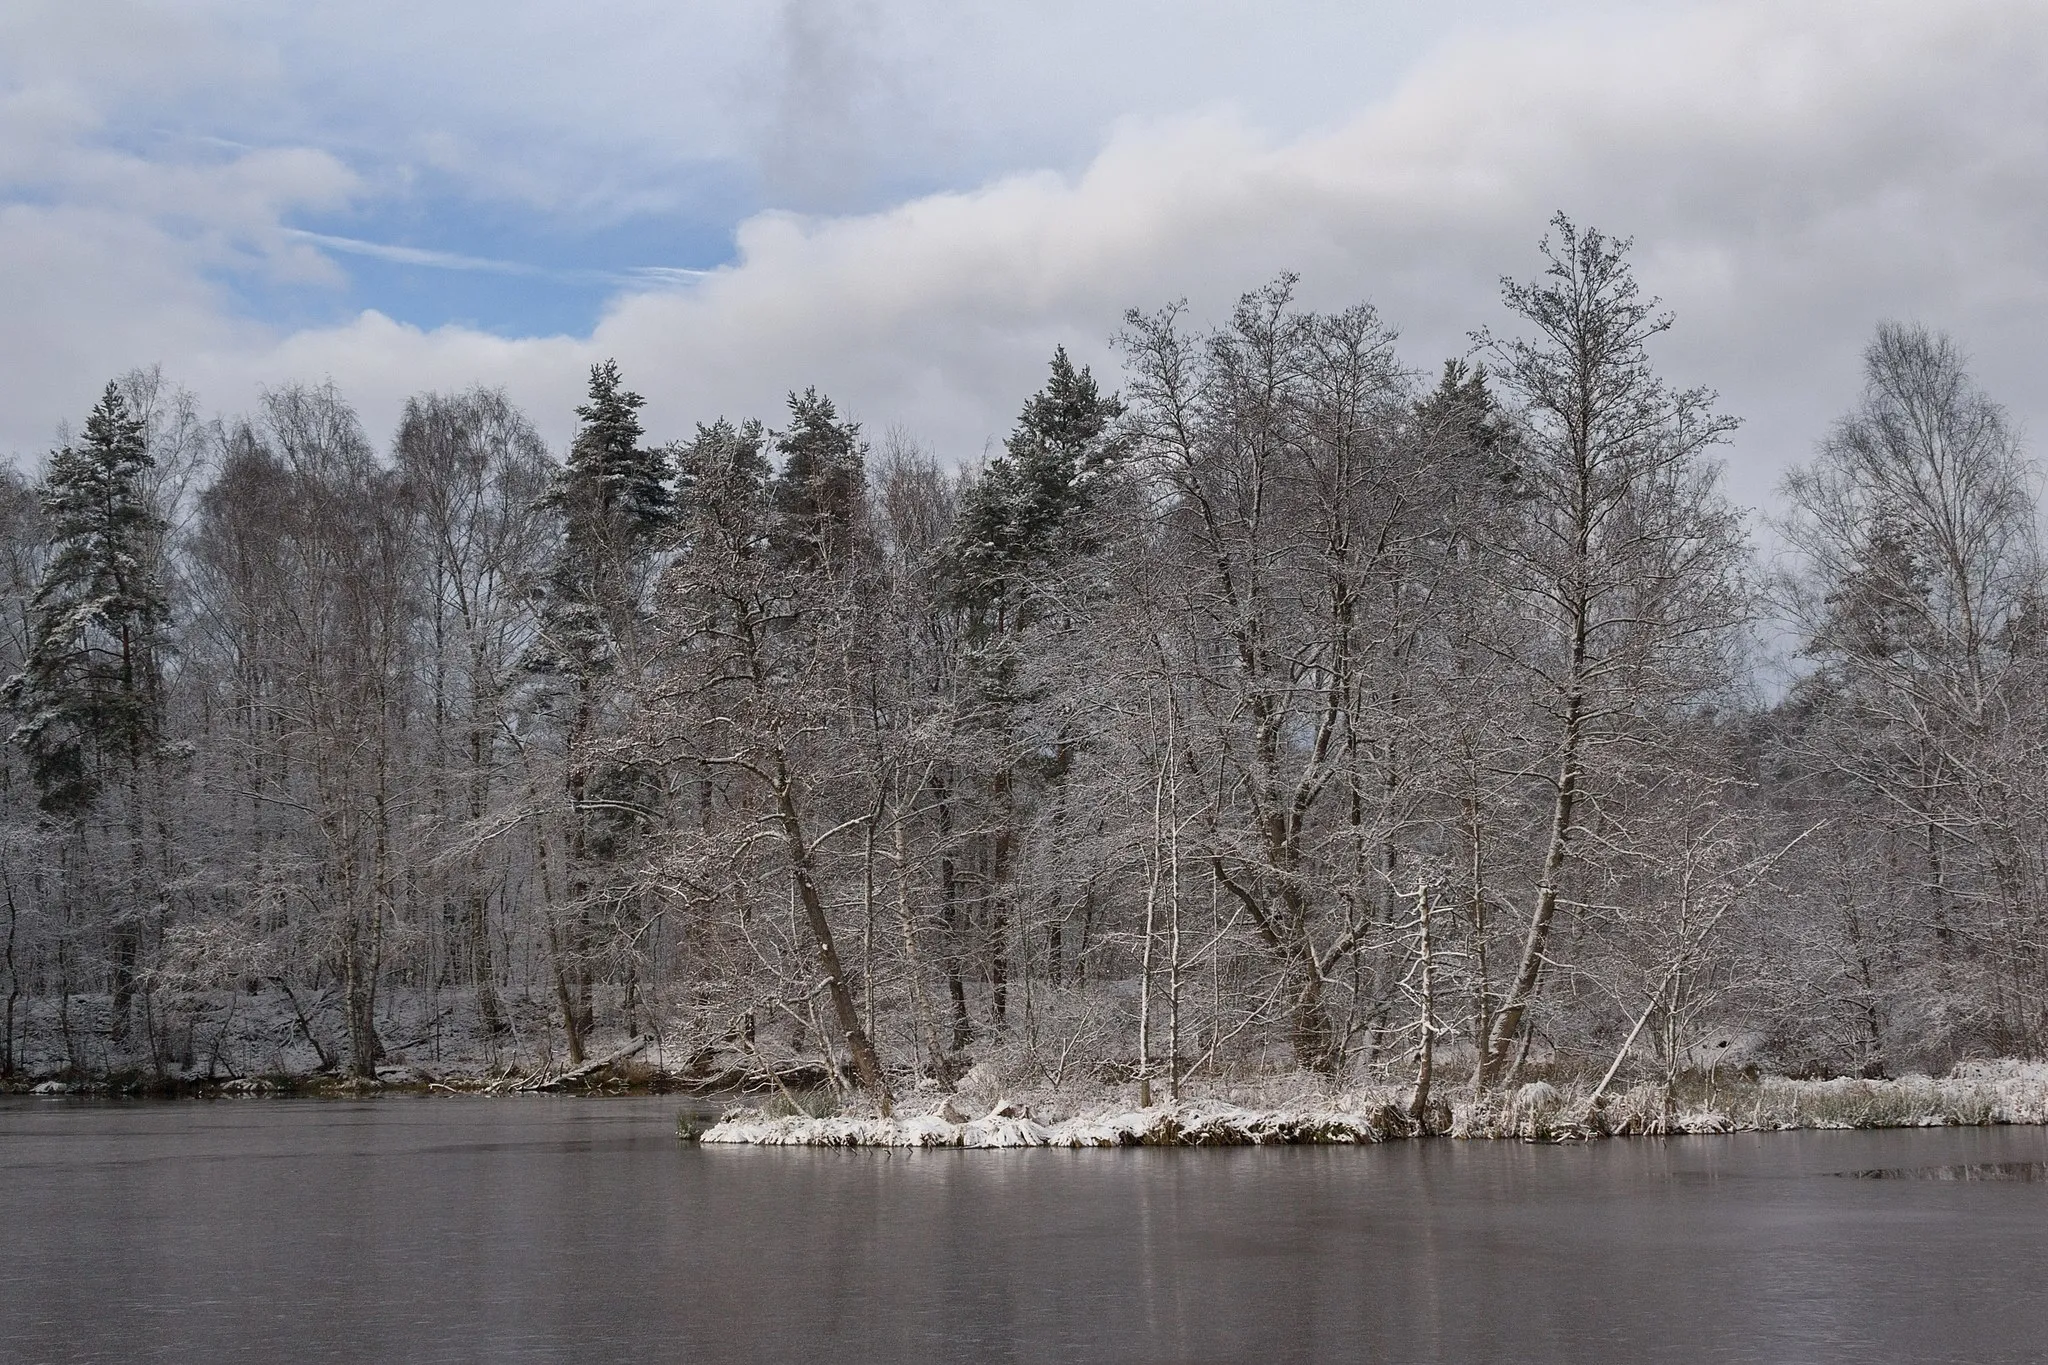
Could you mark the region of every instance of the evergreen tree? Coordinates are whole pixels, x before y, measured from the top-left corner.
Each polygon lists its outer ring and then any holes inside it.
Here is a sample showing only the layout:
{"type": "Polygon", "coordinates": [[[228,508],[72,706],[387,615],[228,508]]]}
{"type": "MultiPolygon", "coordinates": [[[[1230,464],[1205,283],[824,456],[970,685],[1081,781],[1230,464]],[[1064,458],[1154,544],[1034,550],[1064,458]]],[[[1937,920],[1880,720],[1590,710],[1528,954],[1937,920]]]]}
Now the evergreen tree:
{"type": "Polygon", "coordinates": [[[957,595],[969,606],[1001,609],[1032,572],[1092,548],[1086,517],[1105,475],[1114,469],[1129,446],[1115,426],[1124,406],[1115,396],[1104,397],[1088,368],[1075,369],[1062,346],[1054,353],[1048,385],[1026,402],[1003,454],[994,459],[969,491],[962,508],[960,528],[948,557],[957,595]]]}
{"type": "Polygon", "coordinates": [[[785,562],[794,566],[821,567],[843,563],[850,553],[865,486],[865,446],[857,423],[839,420],[833,401],[812,387],[789,395],[790,426],[775,434],[775,445],[784,462],[770,489],[778,522],[773,545],[785,562]]]}
{"type": "Polygon", "coordinates": [[[637,411],[646,402],[641,395],[624,389],[615,359],[592,367],[589,386],[589,402],[575,409],[582,424],[573,443],[564,475],[565,503],[583,517],[595,521],[619,523],[629,538],[644,543],[664,529],[672,513],[668,461],[663,451],[640,445],[644,432],[637,411]]]}
{"type": "Polygon", "coordinates": [[[1476,489],[1489,489],[1507,498],[1515,496],[1522,475],[1516,425],[1492,393],[1484,365],[1470,366],[1458,359],[1446,360],[1438,386],[1414,405],[1420,437],[1434,448],[1446,451],[1457,468],[1458,482],[1476,489]]]}
{"type": "Polygon", "coordinates": [[[584,1040],[593,1024],[591,957],[597,951],[596,918],[600,909],[626,916],[632,909],[616,885],[618,869],[641,826],[641,774],[601,757],[599,740],[618,717],[609,709],[617,690],[608,682],[634,654],[658,546],[674,522],[668,451],[642,446],[641,395],[625,389],[615,360],[591,369],[588,402],[575,410],[582,423],[546,503],[563,518],[563,543],[545,587],[540,636],[528,667],[560,680],[557,695],[548,699],[561,727],[567,821],[568,918],[549,921],[556,989],[572,1062],[582,1060],[584,1040]]]}
{"type": "Polygon", "coordinates": [[[157,737],[159,718],[159,662],[168,610],[164,592],[151,569],[149,548],[164,531],[146,493],[146,475],[152,465],[142,421],[132,415],[116,386],[110,383],[86,421],[83,441],[54,452],[39,495],[52,536],[53,552],[32,604],[32,638],[24,668],[5,685],[5,700],[21,719],[13,735],[26,751],[44,810],[62,816],[81,816],[97,803],[108,766],[138,767],[157,737]]]}
{"type": "Polygon", "coordinates": [[[732,553],[746,556],[759,547],[767,527],[766,502],[773,472],[765,452],[768,438],[762,423],[751,419],[737,426],[723,417],[708,426],[700,424],[692,441],[677,451],[679,515],[688,525],[684,540],[716,534],[729,540],[732,553]]]}
{"type": "MultiPolygon", "coordinates": [[[[1119,399],[1103,396],[1088,368],[1075,369],[1063,347],[1056,349],[1047,386],[1027,400],[1002,455],[992,460],[963,498],[959,525],[942,558],[952,598],[967,610],[967,724],[979,732],[987,767],[980,776],[995,827],[986,855],[991,891],[984,911],[991,1013],[997,1028],[1005,1025],[1010,925],[1015,915],[1013,869],[1022,850],[1017,831],[1019,805],[1043,788],[1058,792],[1074,759],[1074,739],[1057,724],[1050,735],[1038,733],[1032,706],[1035,688],[1027,677],[1025,635],[1036,624],[1032,601],[1039,580],[1097,547],[1091,515],[1103,483],[1129,449],[1116,424],[1124,411],[1119,399]],[[1050,762],[1029,765],[1024,756],[1050,751],[1050,762]]],[[[1064,956],[1058,921],[1048,948],[1056,963],[1064,956]]]]}
{"type": "Polygon", "coordinates": [[[99,804],[109,773],[121,773],[127,797],[129,860],[136,876],[125,905],[112,916],[112,1039],[128,1035],[140,939],[134,913],[146,897],[140,806],[143,763],[158,741],[161,709],[160,660],[169,607],[151,565],[164,528],[149,496],[147,478],[152,465],[144,421],[132,414],[117,385],[110,383],[86,421],[83,442],[54,451],[39,493],[51,538],[51,556],[31,603],[29,645],[22,670],[4,686],[5,703],[21,718],[13,735],[26,753],[43,811],[78,823],[99,804]]]}
{"type": "Polygon", "coordinates": [[[642,447],[643,430],[637,414],[645,399],[625,389],[615,360],[591,367],[588,402],[575,410],[582,424],[545,503],[563,518],[563,546],[548,580],[541,644],[532,662],[537,671],[569,675],[584,682],[611,666],[639,603],[641,577],[650,550],[671,521],[674,511],[666,452],[642,447]]]}

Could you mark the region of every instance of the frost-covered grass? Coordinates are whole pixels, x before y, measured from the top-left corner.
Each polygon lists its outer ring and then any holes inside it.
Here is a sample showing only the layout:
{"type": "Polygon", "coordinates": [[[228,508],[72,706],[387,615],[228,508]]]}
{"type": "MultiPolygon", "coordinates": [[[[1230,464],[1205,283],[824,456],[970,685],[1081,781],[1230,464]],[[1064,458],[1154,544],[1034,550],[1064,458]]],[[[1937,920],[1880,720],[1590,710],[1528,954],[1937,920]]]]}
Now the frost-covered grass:
{"type": "Polygon", "coordinates": [[[1963,1062],[1948,1078],[1908,1077],[1893,1081],[1765,1079],[1757,1084],[1748,1127],[1775,1128],[1927,1126],[1996,1123],[2048,1123],[2048,1062],[1963,1062]]]}
{"type": "Polygon", "coordinates": [[[1667,1092],[1661,1083],[1610,1090],[1598,1106],[1590,1102],[1590,1085],[1539,1082],[1477,1096],[1461,1092],[1419,1123],[1406,1115],[1403,1092],[1386,1086],[1332,1093],[1297,1081],[1301,1093],[1276,1105],[1254,1107],[1215,1094],[1136,1110],[1098,1101],[1061,1112],[1014,1101],[1000,1102],[978,1118],[962,1113],[953,1097],[892,1118],[850,1115],[819,1117],[738,1109],[695,1137],[712,1144],[981,1148],[1253,1145],[1319,1143],[1355,1144],[1442,1133],[1460,1137],[1563,1141],[1617,1135],[1688,1134],[1801,1129],[2048,1123],[2048,1064],[2019,1062],[1964,1063],[1949,1078],[1907,1077],[1894,1080],[1797,1080],[1779,1077],[1689,1083],[1667,1092]]]}
{"type": "Polygon", "coordinates": [[[1332,1109],[1256,1111],[1211,1101],[1039,1121],[1022,1112],[994,1112],[979,1118],[959,1120],[937,1111],[908,1117],[775,1118],[747,1113],[731,1115],[699,1135],[705,1143],[772,1145],[1008,1148],[1026,1147],[1219,1146],[1318,1143],[1366,1143],[1414,1135],[1419,1128],[1390,1105],[1368,1112],[1332,1109]]]}

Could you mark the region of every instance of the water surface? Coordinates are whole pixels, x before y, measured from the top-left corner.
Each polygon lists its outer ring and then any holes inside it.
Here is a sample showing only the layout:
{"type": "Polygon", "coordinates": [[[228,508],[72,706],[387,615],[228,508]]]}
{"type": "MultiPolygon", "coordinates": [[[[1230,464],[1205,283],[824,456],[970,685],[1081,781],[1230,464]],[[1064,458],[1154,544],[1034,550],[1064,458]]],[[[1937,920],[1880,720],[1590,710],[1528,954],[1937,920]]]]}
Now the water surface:
{"type": "Polygon", "coordinates": [[[2048,1130],[2020,1128],[1749,1135],[1550,1146],[1441,1140],[1366,1148],[891,1153],[685,1147],[673,1137],[674,1100],[524,1098],[127,1104],[0,1099],[0,1359],[12,1361],[1573,1361],[2031,1361],[2048,1359],[2048,1182],[2048,1130]]]}

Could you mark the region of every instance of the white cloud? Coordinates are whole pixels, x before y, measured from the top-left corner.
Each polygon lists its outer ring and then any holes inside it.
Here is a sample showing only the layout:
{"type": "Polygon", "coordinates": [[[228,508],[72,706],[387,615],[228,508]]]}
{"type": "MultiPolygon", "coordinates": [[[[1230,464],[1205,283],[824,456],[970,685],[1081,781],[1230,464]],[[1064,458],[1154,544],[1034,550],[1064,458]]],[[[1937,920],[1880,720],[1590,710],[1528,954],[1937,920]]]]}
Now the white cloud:
{"type": "Polygon", "coordinates": [[[1878,317],[1908,314],[1954,330],[1975,348],[1988,378],[2018,406],[2031,400],[2031,329],[2048,294],[2048,192],[2025,172],[2048,124],[2048,15],[2029,5],[1807,5],[1792,26],[1781,6],[1720,7],[1654,25],[1513,35],[1444,53],[1388,99],[1330,133],[1273,143],[1225,116],[1125,127],[1080,176],[1014,176],[974,192],[926,197],[876,215],[818,221],[763,215],[742,228],[739,261],[685,294],[623,298],[592,339],[696,412],[715,406],[763,410],[784,386],[817,380],[872,417],[922,428],[953,454],[970,454],[1001,431],[1057,338],[1098,356],[1123,307],[1189,295],[1207,315],[1282,268],[1302,271],[1306,296],[1329,305],[1367,296],[1408,336],[1410,360],[1425,367],[1462,347],[1467,328],[1499,321],[1495,277],[1534,269],[1534,240],[1552,207],[1639,239],[1639,273],[1679,314],[1664,354],[1676,378],[1713,383],[1751,424],[1730,455],[1738,492],[1757,501],[1853,394],[1855,353],[1878,317]]]}
{"type": "MultiPolygon", "coordinates": [[[[623,290],[590,337],[506,340],[455,327],[422,332],[371,313],[344,326],[281,334],[230,319],[203,273],[233,249],[274,252],[277,269],[299,268],[282,225],[293,207],[365,194],[362,177],[328,153],[256,153],[176,168],[121,164],[67,180],[93,212],[16,207],[0,216],[0,290],[28,299],[0,340],[0,442],[31,450],[115,368],[153,358],[222,407],[246,402],[260,382],[331,376],[363,405],[373,430],[388,430],[408,391],[502,382],[559,438],[589,361],[615,354],[650,399],[650,423],[666,436],[719,412],[775,416],[784,390],[817,382],[875,429],[901,423],[956,458],[1002,436],[1056,341],[1101,364],[1123,308],[1189,296],[1198,315],[1217,316],[1238,291],[1295,268],[1312,303],[1377,302],[1420,368],[1462,349],[1468,328],[1500,323],[1495,279],[1534,270],[1534,241],[1551,209],[1638,239],[1638,273],[1679,315],[1661,356],[1675,380],[1712,383],[1748,423],[1729,457],[1737,493],[1757,502],[1854,394],[1856,352],[1879,317],[1908,315],[1954,331],[1973,350],[1992,389],[2036,419],[2034,336],[2048,289],[2048,189],[2038,176],[2048,115],[2048,12],[2024,0],[1823,0],[1794,7],[1756,1],[1464,30],[1348,116],[1261,121],[1192,89],[1185,102],[1211,111],[1124,120],[1081,166],[995,177],[978,189],[920,196],[871,214],[754,216],[739,227],[735,262],[679,287],[623,290]]],[[[74,137],[84,115],[50,100],[34,116],[53,138],[74,137]]],[[[744,142],[730,127],[703,146],[744,142]]]]}

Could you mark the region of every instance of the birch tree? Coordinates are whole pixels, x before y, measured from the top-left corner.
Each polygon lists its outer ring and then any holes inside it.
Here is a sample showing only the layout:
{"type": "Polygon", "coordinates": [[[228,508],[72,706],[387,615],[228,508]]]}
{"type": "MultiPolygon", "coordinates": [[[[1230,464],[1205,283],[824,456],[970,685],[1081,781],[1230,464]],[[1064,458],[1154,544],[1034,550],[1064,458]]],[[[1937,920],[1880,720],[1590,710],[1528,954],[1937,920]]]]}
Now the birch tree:
{"type": "Polygon", "coordinates": [[[1812,798],[1890,851],[1873,866],[1898,870],[1892,888],[1873,879],[1871,912],[1896,895],[1931,970],[1914,974],[1925,995],[1917,1012],[1927,1032],[1955,1039],[1980,1036],[2000,1047],[2037,1047],[2048,965],[2039,903],[2043,869],[2041,772],[2048,736],[2041,719],[2044,569],[2038,538],[2038,481],[2005,411],[1976,385],[1955,342],[1923,327],[1886,323],[1865,351],[1864,394],[1821,444],[1814,461],[1788,477],[1782,530],[1801,557],[1781,596],[1816,668],[1795,693],[1803,723],[1797,743],[1812,798]]]}
{"type": "Polygon", "coordinates": [[[1392,337],[1369,307],[1318,316],[1293,309],[1291,278],[1241,299],[1228,326],[1203,339],[1187,334],[1176,310],[1126,317],[1137,454],[1163,499],[1160,514],[1186,596],[1182,656],[1209,701],[1202,734],[1187,741],[1217,775],[1206,857],[1211,874],[1253,925],[1284,985],[1290,1049],[1303,1068],[1331,1072],[1342,1062],[1341,1035],[1328,999],[1332,982],[1384,913],[1387,792],[1401,788],[1400,756],[1388,748],[1392,674],[1380,666],[1404,647],[1402,563],[1418,531],[1422,489],[1397,437],[1409,403],[1407,379],[1393,359],[1392,337]]]}
{"type": "Polygon", "coordinates": [[[1738,576],[1742,548],[1738,521],[1716,490],[1718,473],[1705,454],[1734,429],[1706,389],[1673,390],[1656,374],[1647,348],[1673,321],[1639,290],[1627,260],[1628,244],[1559,216],[1542,246],[1547,266],[1534,283],[1504,282],[1503,302],[1529,329],[1525,336],[1480,338],[1494,377],[1522,416],[1522,514],[1502,558],[1513,592],[1542,631],[1517,663],[1543,740],[1531,758],[1548,806],[1520,952],[1485,1046],[1482,1085],[1505,1071],[1541,984],[1568,865],[1583,837],[1587,807],[1623,766],[1643,761],[1663,721],[1712,694],[1725,680],[1730,633],[1746,611],[1738,576]]]}
{"type": "Polygon", "coordinates": [[[508,859],[496,812],[507,801],[508,753],[521,665],[539,630],[533,597],[556,546],[553,526],[532,512],[547,492],[554,468],[537,433],[501,391],[477,390],[458,395],[425,395],[408,400],[394,447],[406,501],[415,511],[427,577],[424,619],[428,717],[435,785],[432,818],[444,829],[444,864],[428,873],[462,908],[459,953],[485,1032],[496,1036],[507,1027],[499,997],[490,911],[494,890],[500,902],[510,902],[508,859]]]}

